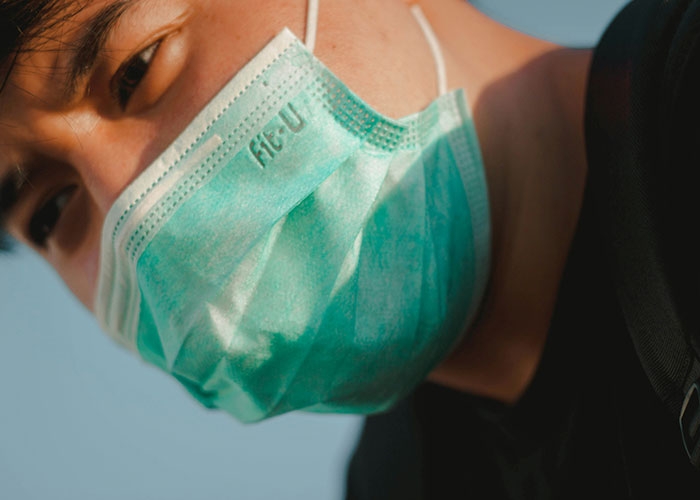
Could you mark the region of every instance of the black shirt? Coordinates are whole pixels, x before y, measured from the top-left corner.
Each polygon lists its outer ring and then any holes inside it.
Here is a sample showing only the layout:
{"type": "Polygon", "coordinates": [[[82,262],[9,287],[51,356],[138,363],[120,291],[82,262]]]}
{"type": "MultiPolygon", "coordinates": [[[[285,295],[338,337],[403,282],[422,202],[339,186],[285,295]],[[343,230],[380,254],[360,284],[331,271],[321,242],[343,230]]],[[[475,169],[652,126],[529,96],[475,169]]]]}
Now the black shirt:
{"type": "Polygon", "coordinates": [[[644,374],[624,324],[605,260],[590,188],[587,186],[574,240],[570,248],[544,350],[534,378],[519,401],[511,407],[490,399],[474,396],[427,383],[387,413],[368,417],[348,468],[346,500],[478,499],[679,498],[700,498],[700,474],[689,463],[682,444],[677,420],[662,404],[644,374]]]}

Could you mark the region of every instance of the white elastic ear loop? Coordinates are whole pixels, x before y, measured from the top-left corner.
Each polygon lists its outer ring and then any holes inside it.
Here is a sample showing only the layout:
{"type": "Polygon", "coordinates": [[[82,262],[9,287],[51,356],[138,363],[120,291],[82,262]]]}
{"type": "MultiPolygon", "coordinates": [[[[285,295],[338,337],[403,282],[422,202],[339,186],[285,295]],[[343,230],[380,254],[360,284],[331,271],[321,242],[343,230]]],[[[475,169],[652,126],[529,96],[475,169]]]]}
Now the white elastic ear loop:
{"type": "Polygon", "coordinates": [[[447,78],[445,62],[439,42],[428,21],[425,17],[419,5],[416,4],[411,7],[411,11],[417,20],[422,30],[427,41],[433,56],[435,64],[437,76],[438,93],[441,96],[447,93],[447,78]]]}
{"type": "Polygon", "coordinates": [[[318,22],[319,0],[308,0],[307,13],[307,19],[305,43],[308,50],[313,53],[315,48],[318,22]]]}

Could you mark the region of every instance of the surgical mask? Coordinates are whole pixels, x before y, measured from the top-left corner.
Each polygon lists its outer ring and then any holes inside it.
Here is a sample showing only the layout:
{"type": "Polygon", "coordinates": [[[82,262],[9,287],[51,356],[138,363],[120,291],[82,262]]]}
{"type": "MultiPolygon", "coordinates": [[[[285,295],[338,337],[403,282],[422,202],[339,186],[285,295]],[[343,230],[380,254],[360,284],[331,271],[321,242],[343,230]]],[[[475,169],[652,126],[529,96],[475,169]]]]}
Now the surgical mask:
{"type": "Polygon", "coordinates": [[[245,423],[298,409],[323,412],[370,413],[385,410],[410,392],[456,346],[475,318],[486,284],[489,267],[490,220],[485,173],[475,130],[463,90],[445,93],[444,65],[436,40],[420,11],[415,11],[436,57],[441,95],[423,111],[396,121],[379,114],[358,97],[312,55],[317,4],[310,2],[307,47],[285,28],[221,90],[177,139],[121,194],[107,215],[103,230],[96,314],[103,329],[147,361],[175,376],[203,405],[223,409],[245,423]]]}

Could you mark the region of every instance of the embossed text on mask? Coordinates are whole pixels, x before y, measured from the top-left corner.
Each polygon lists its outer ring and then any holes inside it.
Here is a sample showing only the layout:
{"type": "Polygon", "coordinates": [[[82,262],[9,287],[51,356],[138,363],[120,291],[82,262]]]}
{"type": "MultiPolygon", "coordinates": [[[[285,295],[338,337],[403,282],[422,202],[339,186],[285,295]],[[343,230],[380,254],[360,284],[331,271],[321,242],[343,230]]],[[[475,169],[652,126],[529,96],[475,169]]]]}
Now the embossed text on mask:
{"type": "Polygon", "coordinates": [[[286,107],[281,110],[278,115],[269,123],[265,129],[252,140],[249,146],[250,151],[261,167],[265,168],[284,148],[295,135],[299,133],[305,128],[307,123],[304,119],[297,111],[290,102],[286,107]]]}

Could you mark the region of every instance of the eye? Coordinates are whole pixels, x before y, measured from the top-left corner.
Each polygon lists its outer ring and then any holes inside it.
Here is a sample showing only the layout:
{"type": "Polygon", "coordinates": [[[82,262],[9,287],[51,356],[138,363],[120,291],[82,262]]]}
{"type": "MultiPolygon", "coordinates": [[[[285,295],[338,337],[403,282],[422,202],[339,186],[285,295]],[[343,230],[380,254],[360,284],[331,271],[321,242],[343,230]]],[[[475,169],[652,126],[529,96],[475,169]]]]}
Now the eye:
{"type": "Polygon", "coordinates": [[[122,110],[125,110],[132,96],[148,72],[151,63],[161,43],[160,40],[142,51],[122,65],[112,79],[110,83],[110,91],[122,110]]]}
{"type": "Polygon", "coordinates": [[[28,230],[29,239],[38,247],[45,248],[47,240],[51,235],[62,214],[63,210],[70,200],[73,193],[77,186],[73,185],[64,188],[41,206],[31,217],[28,230]]]}

